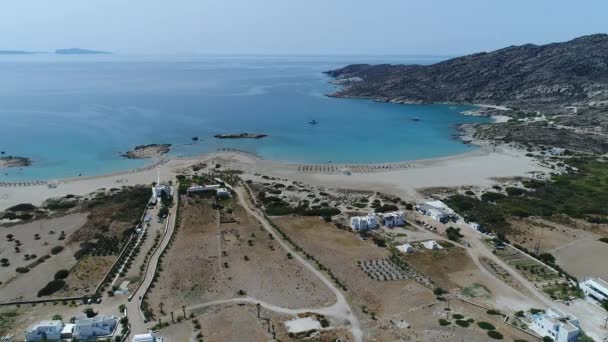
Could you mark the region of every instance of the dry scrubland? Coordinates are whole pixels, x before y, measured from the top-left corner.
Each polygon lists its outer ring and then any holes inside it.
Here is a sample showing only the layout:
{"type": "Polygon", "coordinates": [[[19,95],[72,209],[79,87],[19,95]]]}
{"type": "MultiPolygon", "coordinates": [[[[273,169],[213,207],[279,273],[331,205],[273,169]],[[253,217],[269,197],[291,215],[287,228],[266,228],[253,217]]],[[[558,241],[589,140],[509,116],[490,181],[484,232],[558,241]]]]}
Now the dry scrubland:
{"type": "Polygon", "coordinates": [[[238,297],[241,289],[247,295],[272,304],[288,308],[319,307],[329,305],[335,302],[333,294],[308,271],[288,255],[268,233],[236,203],[236,198],[222,203],[224,207],[222,215],[212,207],[214,200],[211,198],[182,196],[180,200],[181,223],[176,232],[176,237],[162,261],[162,270],[156,283],[149,296],[149,305],[156,317],[163,316],[160,310],[161,302],[165,313],[178,309],[183,305],[188,306],[215,300],[238,297]],[[220,214],[224,221],[233,218],[236,222],[220,223],[220,214]]]}
{"type": "MultiPolygon", "coordinates": [[[[353,233],[339,229],[317,217],[275,217],[274,221],[294,242],[330,269],[333,273],[349,289],[346,293],[362,324],[370,339],[381,341],[401,340],[418,341],[485,341],[489,339],[485,330],[472,325],[468,328],[458,327],[454,333],[452,326],[447,327],[439,325],[438,320],[445,317],[445,302],[437,301],[432,291],[412,280],[384,281],[374,281],[356,266],[356,261],[385,258],[389,256],[389,250],[377,246],[370,240],[363,241],[353,233]]],[[[482,278],[475,266],[462,248],[455,247],[449,250],[419,253],[404,258],[412,267],[430,277],[439,285],[446,288],[456,288],[469,284],[468,293],[475,297],[489,297],[491,292],[475,282],[482,278]]],[[[459,312],[476,321],[495,321],[484,312],[481,312],[471,305],[463,304],[459,312]]],[[[496,322],[496,327],[507,339],[512,336],[521,337],[514,329],[496,322]]],[[[456,305],[452,299],[452,305],[456,305]]]]}
{"type": "Polygon", "coordinates": [[[79,249],[77,245],[67,243],[67,238],[59,240],[62,230],[68,238],[86,222],[86,214],[76,213],[60,217],[35,221],[1,228],[3,235],[0,241],[0,258],[7,258],[9,265],[0,267],[0,301],[8,301],[24,299],[35,299],[37,291],[45,285],[48,281],[53,279],[54,274],[61,269],[69,269],[78,263],[73,254],[79,249]],[[61,252],[53,254],[52,249],[58,246],[64,248],[61,252]],[[18,273],[16,269],[29,268],[28,273],[18,273]],[[19,241],[19,253],[14,249],[19,241]],[[40,259],[49,256],[46,260],[38,264],[40,259]],[[12,235],[12,242],[6,237],[12,235]]]}
{"type": "Polygon", "coordinates": [[[14,223],[2,228],[4,234],[0,242],[0,258],[2,262],[0,269],[0,301],[29,300],[39,298],[58,298],[91,294],[114,262],[120,250],[138,222],[150,196],[149,187],[127,187],[120,189],[100,190],[86,197],[68,196],[46,201],[41,209],[26,204],[17,206],[29,210],[17,212],[23,217],[29,222],[14,223]],[[52,290],[45,293],[39,292],[47,284],[53,283],[52,290]],[[37,215],[27,215],[30,211],[37,215]]]}

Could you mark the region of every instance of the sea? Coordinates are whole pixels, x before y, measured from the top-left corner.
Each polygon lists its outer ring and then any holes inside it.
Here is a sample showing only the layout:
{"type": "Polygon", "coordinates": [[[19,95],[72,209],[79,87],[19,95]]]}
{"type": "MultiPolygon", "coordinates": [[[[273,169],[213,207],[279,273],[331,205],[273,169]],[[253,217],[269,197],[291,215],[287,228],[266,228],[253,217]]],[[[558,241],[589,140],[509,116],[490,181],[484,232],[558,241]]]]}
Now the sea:
{"type": "Polygon", "coordinates": [[[119,155],[140,144],[172,143],[171,156],[193,156],[224,148],[241,149],[271,160],[301,163],[363,163],[414,160],[459,154],[476,148],[454,139],[457,124],[483,122],[489,119],[460,115],[472,106],[450,105],[406,105],[376,102],[371,100],[331,98],[325,95],[338,89],[324,71],[355,63],[426,64],[437,63],[445,58],[429,56],[190,56],[70,55],[37,54],[0,57],[0,148],[5,154],[32,158],[31,167],[2,169],[0,181],[42,180],[97,175],[146,166],[154,161],[125,159],[119,155]],[[216,139],[215,134],[242,132],[268,134],[264,139],[216,139]]]}

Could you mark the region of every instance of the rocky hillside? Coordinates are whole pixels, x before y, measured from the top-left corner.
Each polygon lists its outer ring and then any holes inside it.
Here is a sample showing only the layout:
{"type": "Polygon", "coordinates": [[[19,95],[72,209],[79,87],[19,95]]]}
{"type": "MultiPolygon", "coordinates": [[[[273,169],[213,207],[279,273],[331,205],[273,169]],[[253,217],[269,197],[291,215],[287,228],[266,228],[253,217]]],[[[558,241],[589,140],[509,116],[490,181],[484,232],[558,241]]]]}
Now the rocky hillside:
{"type": "Polygon", "coordinates": [[[549,44],[540,46],[531,44],[509,47],[487,53],[483,52],[452,59],[432,65],[351,65],[326,73],[336,78],[336,83],[345,86],[331,96],[372,98],[378,100],[404,103],[435,102],[478,103],[502,105],[532,107],[548,105],[554,107],[579,103],[600,102],[608,100],[608,34],[597,34],[582,37],[566,42],[549,44]]]}

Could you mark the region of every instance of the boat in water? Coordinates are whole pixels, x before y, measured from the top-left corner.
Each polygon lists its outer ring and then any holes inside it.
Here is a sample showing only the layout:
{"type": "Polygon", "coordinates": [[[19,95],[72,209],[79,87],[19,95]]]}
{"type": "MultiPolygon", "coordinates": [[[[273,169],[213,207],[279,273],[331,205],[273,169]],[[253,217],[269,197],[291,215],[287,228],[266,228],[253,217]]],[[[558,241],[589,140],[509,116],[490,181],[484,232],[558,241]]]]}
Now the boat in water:
{"type": "Polygon", "coordinates": [[[313,119],[314,120],[310,120],[309,123],[309,124],[314,125],[316,125],[318,122],[317,121],[313,119]]]}
{"type": "Polygon", "coordinates": [[[411,119],[411,120],[416,122],[421,120],[419,119],[421,118],[415,117],[411,119]]]}

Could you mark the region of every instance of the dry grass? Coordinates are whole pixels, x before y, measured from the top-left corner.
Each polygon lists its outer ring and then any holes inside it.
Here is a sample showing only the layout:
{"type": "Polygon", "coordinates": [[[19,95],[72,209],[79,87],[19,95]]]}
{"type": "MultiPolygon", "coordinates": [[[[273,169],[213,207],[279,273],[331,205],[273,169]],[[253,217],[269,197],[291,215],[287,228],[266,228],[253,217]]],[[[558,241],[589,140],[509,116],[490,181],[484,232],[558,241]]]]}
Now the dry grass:
{"type": "Polygon", "coordinates": [[[79,261],[77,265],[72,268],[69,275],[66,279],[66,288],[57,294],[59,295],[64,296],[80,295],[85,294],[92,293],[103,277],[117,258],[116,256],[87,256],[79,261]]]}
{"type": "Polygon", "coordinates": [[[297,261],[288,258],[286,252],[260,226],[236,201],[232,203],[233,215],[237,222],[220,225],[218,212],[211,207],[212,199],[188,198],[184,197],[181,202],[183,206],[181,210],[182,223],[176,233],[176,239],[163,260],[161,273],[158,282],[152,290],[150,297],[150,304],[155,313],[160,313],[159,307],[162,302],[166,313],[183,305],[190,305],[220,299],[237,297],[238,290],[243,290],[249,296],[281,306],[298,308],[299,307],[328,305],[336,301],[332,293],[311,273],[302,267],[297,261]]]}
{"type": "Polygon", "coordinates": [[[446,249],[435,251],[425,251],[418,253],[409,254],[405,259],[414,269],[428,276],[441,287],[447,289],[453,289],[459,287],[459,283],[453,277],[459,272],[467,272],[475,270],[476,266],[463,248],[456,247],[454,248],[446,249]]]}

